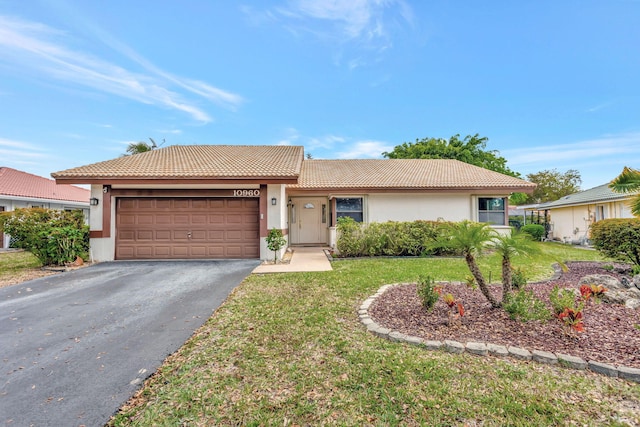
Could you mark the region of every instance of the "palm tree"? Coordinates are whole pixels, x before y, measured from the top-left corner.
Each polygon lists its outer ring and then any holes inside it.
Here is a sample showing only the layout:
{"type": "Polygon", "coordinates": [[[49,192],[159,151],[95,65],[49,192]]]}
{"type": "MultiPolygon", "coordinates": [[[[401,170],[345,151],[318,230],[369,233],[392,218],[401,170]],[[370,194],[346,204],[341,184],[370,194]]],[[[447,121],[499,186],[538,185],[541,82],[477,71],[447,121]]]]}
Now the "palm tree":
{"type": "Polygon", "coordinates": [[[131,155],[151,151],[154,147],[149,144],[145,142],[133,142],[128,145],[128,146],[126,150],[127,154],[131,155]]]}
{"type": "Polygon", "coordinates": [[[502,278],[503,292],[502,303],[503,305],[513,289],[512,270],[512,266],[511,262],[514,257],[519,256],[527,256],[534,253],[539,252],[539,249],[534,243],[530,235],[519,231],[513,230],[509,235],[500,235],[494,238],[491,246],[502,258],[502,278]]]}
{"type": "MultiPolygon", "coordinates": [[[[613,191],[621,193],[632,193],[640,191],[640,170],[639,170],[624,166],[622,173],[612,181],[609,186],[613,191]]],[[[630,203],[631,207],[631,211],[635,216],[640,217],[640,192],[632,198],[630,203]]]]}
{"type": "Polygon", "coordinates": [[[501,305],[491,293],[484,277],[477,263],[476,259],[496,236],[496,232],[486,224],[471,222],[466,220],[461,222],[452,224],[449,226],[447,235],[442,238],[441,245],[462,252],[468,267],[482,293],[493,307],[497,309],[501,305]]]}

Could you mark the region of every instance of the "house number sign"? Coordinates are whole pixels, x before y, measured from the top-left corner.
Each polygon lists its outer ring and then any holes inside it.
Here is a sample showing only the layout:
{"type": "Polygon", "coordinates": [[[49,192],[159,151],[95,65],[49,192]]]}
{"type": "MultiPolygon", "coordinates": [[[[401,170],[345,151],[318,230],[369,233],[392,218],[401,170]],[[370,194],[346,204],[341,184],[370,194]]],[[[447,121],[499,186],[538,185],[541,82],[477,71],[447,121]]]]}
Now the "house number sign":
{"type": "Polygon", "coordinates": [[[260,190],[256,189],[255,190],[249,189],[245,189],[241,190],[233,190],[233,196],[236,197],[259,197],[260,195],[260,190]]]}

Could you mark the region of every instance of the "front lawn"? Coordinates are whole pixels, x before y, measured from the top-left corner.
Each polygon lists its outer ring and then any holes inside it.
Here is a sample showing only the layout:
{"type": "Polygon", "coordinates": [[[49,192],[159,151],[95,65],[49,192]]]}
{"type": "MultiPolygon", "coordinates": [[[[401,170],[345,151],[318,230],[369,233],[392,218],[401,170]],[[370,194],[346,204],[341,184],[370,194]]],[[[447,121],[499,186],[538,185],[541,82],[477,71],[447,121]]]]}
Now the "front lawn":
{"type": "MultiPolygon", "coordinates": [[[[265,275],[253,275],[237,288],[211,319],[176,353],[168,358],[161,368],[110,423],[116,426],[141,425],[354,425],[637,425],[640,421],[640,387],[636,384],[597,375],[593,373],[512,360],[435,352],[380,339],[367,332],[358,320],[357,310],[362,301],[384,284],[415,281],[420,274],[429,274],[438,280],[463,280],[469,273],[462,259],[369,259],[335,262],[333,272],[265,275]]],[[[598,253],[555,244],[542,244],[545,254],[514,262],[529,274],[530,281],[552,275],[551,263],[558,261],[599,259],[598,253]]],[[[490,269],[494,282],[499,280],[499,258],[491,256],[481,260],[487,276],[490,269]]]]}

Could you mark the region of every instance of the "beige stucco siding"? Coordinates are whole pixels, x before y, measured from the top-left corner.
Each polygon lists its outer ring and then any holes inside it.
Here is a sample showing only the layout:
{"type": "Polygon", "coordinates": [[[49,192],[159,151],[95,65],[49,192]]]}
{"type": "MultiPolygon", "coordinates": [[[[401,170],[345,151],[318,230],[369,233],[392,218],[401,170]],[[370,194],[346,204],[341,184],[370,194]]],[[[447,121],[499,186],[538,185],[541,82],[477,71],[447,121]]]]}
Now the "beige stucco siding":
{"type": "Polygon", "coordinates": [[[607,202],[555,208],[550,210],[550,220],[553,226],[551,238],[568,242],[577,242],[589,237],[589,228],[592,223],[603,219],[620,218],[633,218],[628,203],[623,201],[616,201],[612,202],[607,202]]]}
{"type": "Polygon", "coordinates": [[[471,198],[469,194],[439,194],[435,195],[415,194],[403,194],[399,195],[389,194],[369,194],[367,198],[367,208],[366,217],[368,222],[403,221],[426,220],[435,220],[442,219],[450,221],[460,221],[466,219],[472,219],[472,209],[471,198]]]}

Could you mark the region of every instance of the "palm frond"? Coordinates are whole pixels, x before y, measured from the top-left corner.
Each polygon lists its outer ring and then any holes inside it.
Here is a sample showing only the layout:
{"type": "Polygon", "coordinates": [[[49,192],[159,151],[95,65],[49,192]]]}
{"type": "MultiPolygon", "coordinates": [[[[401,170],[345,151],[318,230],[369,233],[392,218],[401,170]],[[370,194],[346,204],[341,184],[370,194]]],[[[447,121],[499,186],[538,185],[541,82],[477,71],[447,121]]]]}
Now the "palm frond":
{"type": "Polygon", "coordinates": [[[634,192],[640,189],[640,171],[629,167],[625,166],[621,174],[612,181],[609,186],[613,191],[621,193],[625,193],[634,192]]]}

